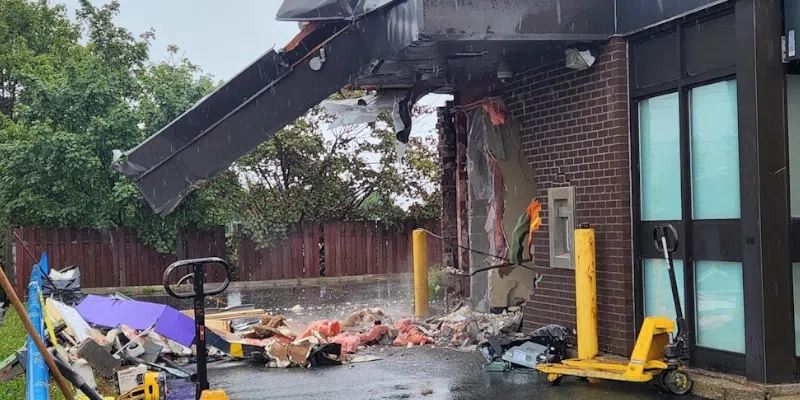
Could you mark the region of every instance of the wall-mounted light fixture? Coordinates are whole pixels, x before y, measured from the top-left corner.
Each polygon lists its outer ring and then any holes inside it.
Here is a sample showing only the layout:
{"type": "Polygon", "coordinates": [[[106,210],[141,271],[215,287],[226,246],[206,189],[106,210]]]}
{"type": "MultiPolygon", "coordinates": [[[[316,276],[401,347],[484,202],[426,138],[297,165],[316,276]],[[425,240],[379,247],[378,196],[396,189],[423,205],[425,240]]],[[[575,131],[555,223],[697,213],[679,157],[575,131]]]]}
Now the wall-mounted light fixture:
{"type": "Polygon", "coordinates": [[[583,70],[587,69],[593,65],[596,60],[596,58],[590,50],[584,50],[582,51],[574,48],[570,48],[565,51],[566,55],[566,67],[572,69],[579,70],[583,70]]]}

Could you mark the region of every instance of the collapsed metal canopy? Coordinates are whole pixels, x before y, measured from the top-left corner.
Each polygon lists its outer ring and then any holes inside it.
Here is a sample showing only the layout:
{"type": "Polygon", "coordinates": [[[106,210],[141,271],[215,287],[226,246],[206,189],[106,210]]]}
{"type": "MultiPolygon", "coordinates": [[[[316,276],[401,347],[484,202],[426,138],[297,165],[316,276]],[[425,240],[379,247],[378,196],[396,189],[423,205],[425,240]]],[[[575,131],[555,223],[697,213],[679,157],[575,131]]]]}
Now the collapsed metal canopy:
{"type": "Polygon", "coordinates": [[[365,15],[389,4],[397,0],[288,0],[283,3],[278,11],[276,19],[284,21],[309,21],[332,20],[350,20],[359,18],[365,15]]]}
{"type": "Polygon", "coordinates": [[[396,89],[405,91],[405,98],[395,97],[396,113],[404,124],[397,134],[398,141],[407,142],[410,131],[410,106],[431,90],[446,93],[479,77],[496,77],[501,65],[513,66],[515,72],[524,71],[543,61],[547,53],[556,52],[571,43],[606,39],[611,0],[564,0],[558,24],[529,32],[516,28],[520,13],[546,21],[554,9],[548,0],[512,0],[502,9],[490,14],[488,5],[478,1],[464,3],[465,12],[445,13],[450,0],[286,0],[280,9],[277,19],[307,21],[300,34],[279,51],[271,50],[216,91],[203,99],[160,131],[114,162],[114,167],[135,182],[152,208],[161,215],[169,214],[193,190],[203,185],[301,115],[343,87],[370,89],[396,89]],[[508,33],[494,34],[501,24],[508,33]],[[451,35],[449,26],[460,28],[451,35]]]}
{"type": "Polygon", "coordinates": [[[115,161],[113,166],[137,184],[146,200],[156,212],[163,216],[173,211],[186,195],[226,169],[251,150],[329,96],[374,69],[377,61],[406,47],[416,40],[413,17],[417,15],[413,9],[415,2],[407,1],[390,8],[381,9],[353,22],[334,21],[312,26],[303,32],[283,51],[271,50],[216,91],[200,101],[160,131],[115,161]],[[385,27],[402,23],[412,27],[401,32],[389,32],[385,27]]]}

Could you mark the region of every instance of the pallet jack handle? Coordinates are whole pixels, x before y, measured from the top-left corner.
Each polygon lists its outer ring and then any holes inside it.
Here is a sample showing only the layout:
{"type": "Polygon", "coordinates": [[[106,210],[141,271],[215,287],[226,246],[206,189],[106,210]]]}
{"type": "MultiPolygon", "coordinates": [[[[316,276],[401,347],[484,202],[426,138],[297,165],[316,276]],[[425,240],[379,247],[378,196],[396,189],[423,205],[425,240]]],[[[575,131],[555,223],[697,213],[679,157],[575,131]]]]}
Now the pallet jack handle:
{"type": "Polygon", "coordinates": [[[664,224],[655,227],[653,233],[654,242],[657,250],[662,253],[667,266],[675,312],[678,331],[675,336],[675,340],[672,346],[674,350],[672,356],[681,359],[688,359],[688,326],[682,311],[677,280],[674,268],[673,255],[678,249],[679,241],[677,231],[672,224],[664,224]]]}
{"type": "Polygon", "coordinates": [[[196,400],[200,399],[203,391],[209,389],[207,374],[207,355],[205,335],[205,297],[218,294],[224,292],[229,285],[231,278],[231,267],[226,261],[220,258],[213,257],[209,258],[195,259],[178,261],[170,265],[166,270],[163,277],[163,283],[165,291],[174,298],[183,299],[194,298],[195,337],[197,358],[196,400]],[[189,274],[193,279],[194,293],[175,293],[170,286],[169,281],[170,276],[178,267],[191,266],[193,272],[189,274]],[[207,291],[204,287],[206,264],[216,264],[222,267],[225,273],[225,280],[220,286],[207,291]]]}

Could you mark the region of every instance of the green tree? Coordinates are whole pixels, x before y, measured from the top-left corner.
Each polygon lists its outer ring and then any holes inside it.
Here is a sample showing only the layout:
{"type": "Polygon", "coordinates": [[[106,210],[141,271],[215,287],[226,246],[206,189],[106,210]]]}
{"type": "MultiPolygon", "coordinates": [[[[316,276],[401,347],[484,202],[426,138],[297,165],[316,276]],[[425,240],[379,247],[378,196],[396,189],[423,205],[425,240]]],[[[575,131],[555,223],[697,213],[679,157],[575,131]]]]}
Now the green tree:
{"type": "MultiPolygon", "coordinates": [[[[214,88],[214,82],[186,59],[171,60],[155,64],[148,62],[151,31],[137,38],[128,31],[113,24],[113,17],[119,12],[119,3],[115,1],[100,8],[95,7],[87,0],[83,0],[77,13],[79,25],[86,31],[88,43],[82,46],[79,35],[66,36],[69,40],[59,43],[52,54],[45,48],[37,56],[39,63],[16,62],[0,69],[9,73],[8,81],[15,83],[13,108],[0,123],[0,222],[16,226],[93,228],[100,229],[123,225],[135,227],[140,237],[164,253],[173,249],[176,229],[183,227],[201,227],[227,222],[235,208],[235,199],[240,188],[233,173],[224,175],[208,188],[193,193],[172,216],[162,219],[152,212],[134,185],[110,168],[113,150],[132,148],[182,112],[214,88]]],[[[23,0],[0,0],[0,11],[5,2],[19,8],[30,7],[29,14],[49,16],[65,32],[80,32],[79,27],[71,24],[60,6],[49,8],[46,2],[30,3],[23,0]]],[[[0,26],[13,24],[8,14],[0,12],[0,26]]],[[[19,32],[51,30],[32,25],[19,32]]],[[[13,43],[23,40],[25,35],[17,34],[6,41],[13,43]]],[[[30,19],[30,24],[48,22],[46,18],[30,19]]]]}
{"type": "Polygon", "coordinates": [[[50,7],[46,0],[33,1],[23,0],[0,0],[0,115],[0,128],[3,122],[13,117],[13,110],[23,92],[23,86],[19,79],[20,75],[28,73],[46,75],[63,67],[63,61],[70,57],[73,48],[80,35],[79,27],[67,20],[65,9],[62,5],[50,7]]]}
{"type": "MultiPolygon", "coordinates": [[[[398,160],[395,151],[395,138],[389,113],[383,113],[375,124],[337,128],[323,135],[322,129],[334,119],[318,106],[279,132],[237,163],[235,168],[246,180],[246,193],[242,201],[242,229],[262,246],[266,246],[285,235],[292,224],[307,221],[353,220],[380,220],[390,225],[412,217],[421,218],[438,217],[441,209],[438,193],[439,168],[435,140],[411,139],[404,160],[398,160]],[[400,206],[400,199],[411,199],[411,207],[407,210],[400,206]]],[[[419,116],[429,113],[430,109],[419,107],[414,112],[419,116]]],[[[364,93],[356,92],[345,95],[356,96],[364,93]]]]}

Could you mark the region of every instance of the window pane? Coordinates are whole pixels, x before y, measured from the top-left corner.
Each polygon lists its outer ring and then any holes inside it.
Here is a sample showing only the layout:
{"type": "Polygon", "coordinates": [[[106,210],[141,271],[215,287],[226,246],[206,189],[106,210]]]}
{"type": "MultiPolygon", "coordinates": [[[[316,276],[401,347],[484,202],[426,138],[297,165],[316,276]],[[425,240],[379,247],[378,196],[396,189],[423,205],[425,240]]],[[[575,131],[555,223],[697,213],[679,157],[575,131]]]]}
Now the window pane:
{"type": "Polygon", "coordinates": [[[696,88],[691,91],[691,158],[693,219],[740,219],[740,198],[737,103],[736,81],[724,81],[696,88]]]}
{"type": "Polygon", "coordinates": [[[789,171],[790,183],[791,205],[791,215],[795,217],[800,217],[800,75],[790,74],[786,75],[787,83],[787,105],[789,156],[789,171]]]}
{"type": "MultiPolygon", "coordinates": [[[[674,320],[676,316],[666,262],[664,259],[643,259],[644,282],[644,306],[645,316],[663,316],[674,320]]],[[[678,288],[679,296],[682,310],[685,311],[684,298],[684,269],[682,260],[673,260],[678,288]]]]}
{"type": "Polygon", "coordinates": [[[792,263],[793,271],[793,287],[794,309],[794,319],[795,341],[795,352],[796,356],[800,357],[800,286],[800,263],[792,263]]]}
{"type": "Polygon", "coordinates": [[[645,221],[664,220],[681,220],[680,146],[679,141],[679,104],[677,92],[644,100],[639,102],[640,169],[641,201],[641,220],[645,221]]]}
{"type": "Polygon", "coordinates": [[[742,264],[737,262],[705,261],[697,261],[695,265],[696,287],[697,344],[704,347],[740,353],[745,352],[742,264]]]}

